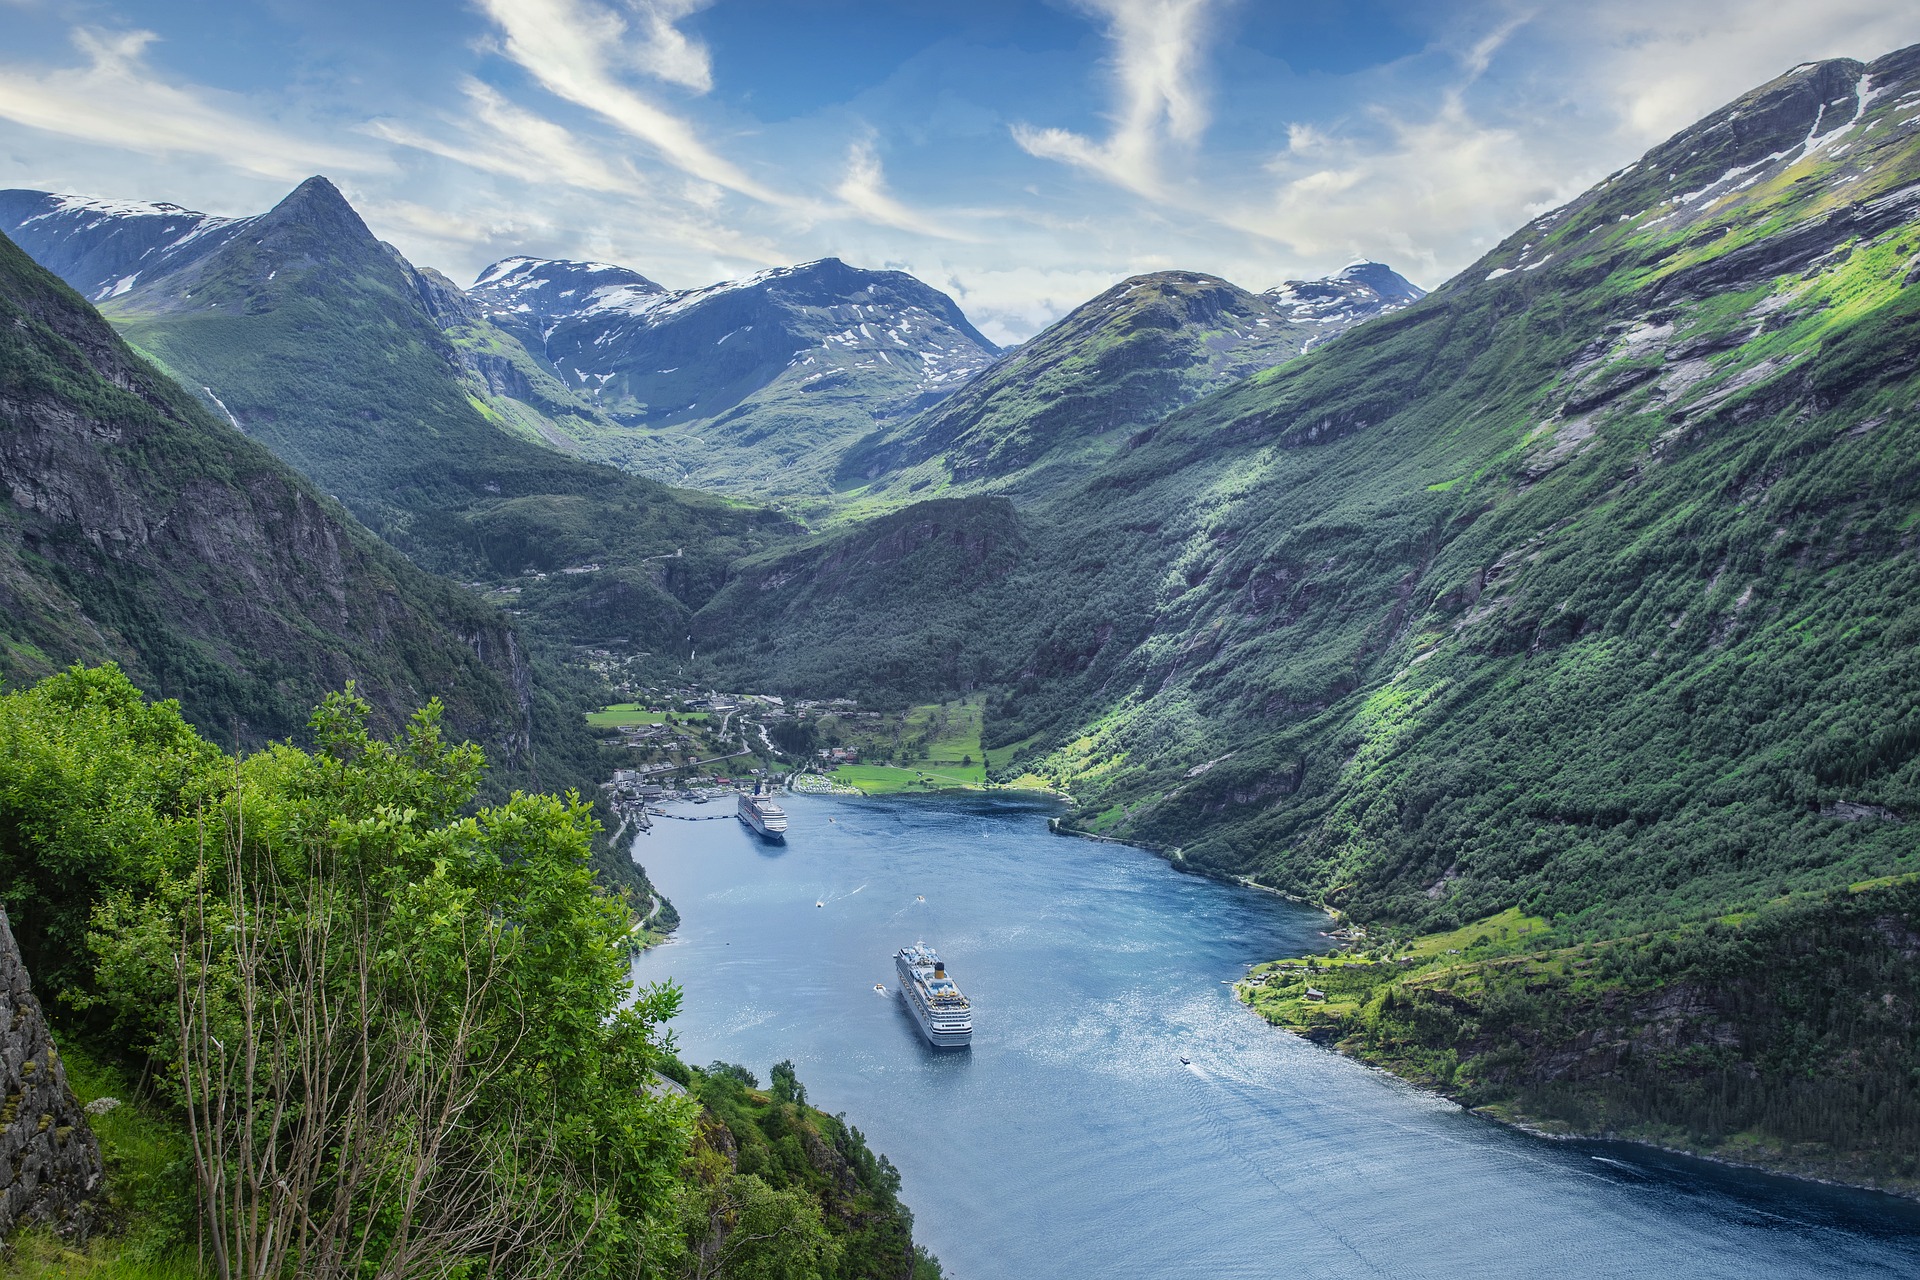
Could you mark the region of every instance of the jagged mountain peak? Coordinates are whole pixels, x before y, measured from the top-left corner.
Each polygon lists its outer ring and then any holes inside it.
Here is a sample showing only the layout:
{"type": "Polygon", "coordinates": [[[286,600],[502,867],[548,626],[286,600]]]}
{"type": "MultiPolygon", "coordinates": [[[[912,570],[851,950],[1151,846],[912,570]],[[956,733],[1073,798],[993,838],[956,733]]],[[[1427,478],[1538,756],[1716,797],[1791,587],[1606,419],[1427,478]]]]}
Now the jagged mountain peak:
{"type": "Polygon", "coordinates": [[[1425,296],[1424,291],[1383,263],[1362,259],[1351,262],[1333,275],[1312,280],[1288,280],[1261,295],[1292,322],[1316,325],[1317,331],[1309,346],[1322,342],[1361,321],[1405,307],[1425,296]]]}
{"type": "Polygon", "coordinates": [[[278,203],[256,220],[256,225],[262,229],[295,223],[374,239],[373,234],[350,203],[331,180],[320,174],[303,181],[278,203]]]}
{"type": "Polygon", "coordinates": [[[1371,289],[1385,301],[1405,305],[1419,299],[1425,292],[1385,263],[1366,259],[1360,259],[1349,263],[1334,275],[1333,279],[1351,282],[1371,289]]]}

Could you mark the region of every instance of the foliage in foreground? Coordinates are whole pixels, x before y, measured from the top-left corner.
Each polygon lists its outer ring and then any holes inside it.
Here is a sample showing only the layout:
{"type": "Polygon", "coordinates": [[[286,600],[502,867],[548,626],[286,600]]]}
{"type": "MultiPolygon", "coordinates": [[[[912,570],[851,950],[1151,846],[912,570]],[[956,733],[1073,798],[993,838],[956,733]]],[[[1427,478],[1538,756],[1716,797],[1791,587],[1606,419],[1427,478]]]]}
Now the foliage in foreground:
{"type": "Polygon", "coordinates": [[[184,1249],[210,1277],[707,1276],[905,1275],[913,1264],[905,1212],[889,1192],[879,1210],[897,1229],[900,1265],[873,1271],[841,1268],[847,1229],[809,1173],[779,1165],[735,1176],[732,1151],[701,1139],[716,1125],[696,1098],[661,1085],[662,1071],[684,1076],[660,1028],[680,998],[671,986],[633,991],[628,977],[634,920],[624,901],[597,888],[590,865],[594,820],[577,798],[519,794],[476,808],[484,761],[478,747],[446,743],[431,705],[392,742],[368,734],[366,705],[348,693],[330,696],[314,714],[315,751],[282,744],[237,760],[200,740],[172,703],[148,703],[116,668],[70,671],[0,699],[0,888],[40,987],[64,1006],[83,1091],[115,1078],[141,1097],[102,1120],[114,1212],[131,1232],[80,1255],[43,1241],[21,1251],[20,1267],[119,1276],[172,1274],[184,1249]],[[768,1223],[822,1224],[797,1253],[768,1223]]]}

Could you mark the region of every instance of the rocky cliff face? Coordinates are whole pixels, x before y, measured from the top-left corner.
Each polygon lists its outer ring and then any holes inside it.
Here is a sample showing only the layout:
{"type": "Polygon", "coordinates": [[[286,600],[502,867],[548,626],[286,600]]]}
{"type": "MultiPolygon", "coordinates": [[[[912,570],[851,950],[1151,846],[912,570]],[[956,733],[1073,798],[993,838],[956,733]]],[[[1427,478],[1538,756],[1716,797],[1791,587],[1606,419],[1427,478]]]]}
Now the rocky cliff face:
{"type": "Polygon", "coordinates": [[[134,355],[92,309],[3,240],[0,245],[0,486],[9,500],[0,505],[0,671],[13,680],[32,678],[74,661],[119,660],[154,694],[181,698],[190,716],[217,739],[255,742],[297,731],[318,697],[352,679],[392,724],[437,694],[459,730],[481,740],[502,763],[526,755],[525,670],[502,615],[413,569],[282,466],[134,355]]]}
{"type": "Polygon", "coordinates": [[[85,1239],[96,1223],[94,1199],[104,1175],[101,1154],[85,1114],[71,1090],[4,910],[0,910],[0,1090],[4,1090],[4,1105],[0,1107],[0,1240],[22,1225],[45,1225],[70,1238],[85,1239]]]}

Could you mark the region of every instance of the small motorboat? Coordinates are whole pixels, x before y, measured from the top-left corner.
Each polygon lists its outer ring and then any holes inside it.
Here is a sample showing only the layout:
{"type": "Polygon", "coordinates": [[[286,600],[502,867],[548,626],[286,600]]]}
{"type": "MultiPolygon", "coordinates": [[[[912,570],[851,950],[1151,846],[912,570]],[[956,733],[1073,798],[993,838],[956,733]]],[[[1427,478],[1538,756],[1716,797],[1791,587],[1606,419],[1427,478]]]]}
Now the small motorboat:
{"type": "Polygon", "coordinates": [[[886,994],[886,989],[883,983],[874,983],[874,989],[877,993],[886,994]]]}
{"type": "Polygon", "coordinates": [[[1179,1060],[1182,1065],[1191,1065],[1191,1061],[1189,1057],[1181,1054],[1179,1060]]]}
{"type": "Polygon", "coordinates": [[[824,908],[824,901],[816,901],[815,908],[824,908]]]}

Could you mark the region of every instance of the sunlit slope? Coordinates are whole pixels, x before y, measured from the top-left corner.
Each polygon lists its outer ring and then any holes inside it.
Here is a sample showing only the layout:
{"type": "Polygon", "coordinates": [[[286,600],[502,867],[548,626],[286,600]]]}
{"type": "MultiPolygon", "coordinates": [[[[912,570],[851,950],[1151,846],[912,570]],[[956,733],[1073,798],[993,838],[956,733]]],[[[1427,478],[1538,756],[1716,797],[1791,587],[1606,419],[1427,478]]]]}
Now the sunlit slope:
{"type": "Polygon", "coordinates": [[[874,432],[848,453],[839,471],[856,507],[897,506],[918,498],[989,490],[1031,495],[1049,492],[1078,480],[1122,446],[1129,435],[1223,386],[1285,361],[1357,324],[1418,299],[1421,291],[1380,263],[1357,263],[1325,281],[1296,281],[1259,295],[1212,275],[1168,270],[1126,280],[1080,306],[930,410],[874,432]]]}
{"type": "Polygon", "coordinates": [[[1798,68],[1695,126],[1564,209],[1535,221],[1430,299],[1184,411],[1142,437],[1050,514],[1075,521],[1073,590],[1056,593],[1055,641],[1086,661],[1071,714],[1041,684],[997,702],[989,739],[1015,742],[1042,728],[1059,745],[1044,764],[1080,798],[1076,822],[1182,849],[1190,863],[1264,878],[1375,915],[1468,918],[1506,905],[1618,919],[1694,909],[1905,868],[1912,842],[1893,814],[1920,813],[1919,592],[1910,540],[1920,506],[1917,427],[1920,50],[1865,65],[1843,61],[1798,68]]]}

